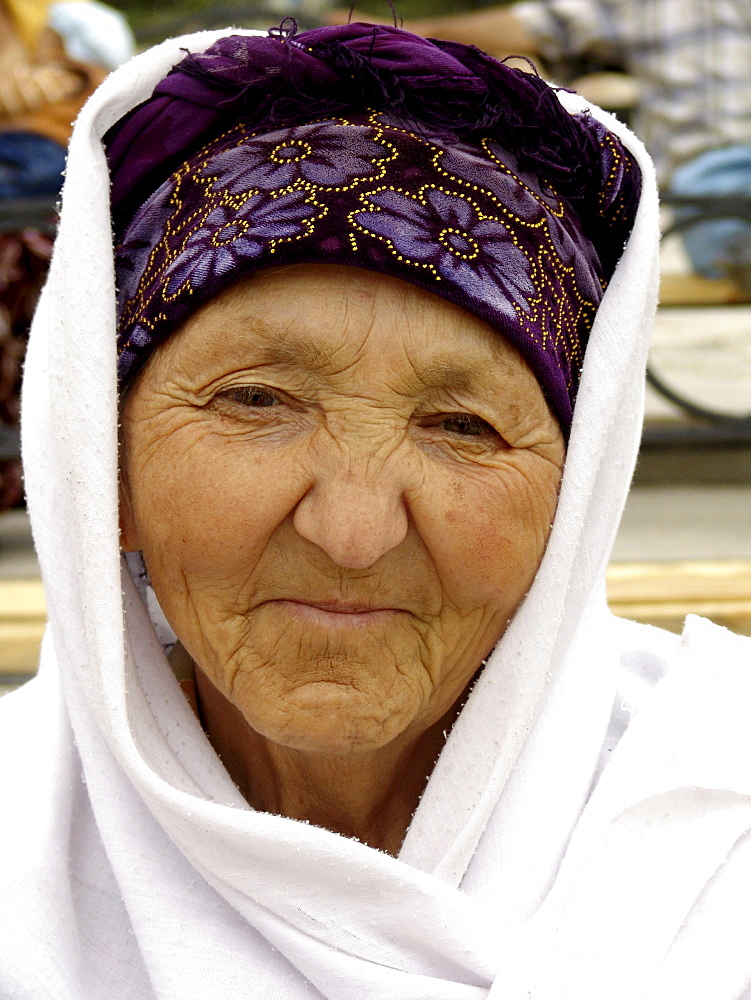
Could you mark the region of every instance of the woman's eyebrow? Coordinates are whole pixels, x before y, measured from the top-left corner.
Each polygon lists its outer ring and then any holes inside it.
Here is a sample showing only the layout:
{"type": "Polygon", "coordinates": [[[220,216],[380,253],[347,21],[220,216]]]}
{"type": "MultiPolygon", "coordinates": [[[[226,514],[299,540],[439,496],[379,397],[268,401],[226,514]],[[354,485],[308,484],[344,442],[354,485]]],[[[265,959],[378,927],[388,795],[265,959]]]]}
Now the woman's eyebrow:
{"type": "MultiPolygon", "coordinates": [[[[410,374],[399,380],[399,389],[409,394],[417,395],[432,391],[457,392],[472,392],[482,384],[487,384],[489,371],[496,368],[497,362],[463,360],[462,361],[444,360],[433,361],[422,365],[414,363],[410,374]]],[[[289,333],[280,334],[279,329],[268,330],[269,341],[259,348],[260,363],[265,366],[295,366],[316,374],[326,375],[333,374],[340,370],[340,366],[325,348],[304,337],[289,333]]],[[[256,324],[257,332],[266,333],[258,328],[256,324]]]]}
{"type": "Polygon", "coordinates": [[[259,348],[259,357],[263,365],[297,366],[315,373],[325,374],[335,368],[332,358],[326,350],[309,340],[288,334],[281,334],[276,330],[268,334],[270,341],[259,348]]]}
{"type": "Polygon", "coordinates": [[[460,363],[452,361],[439,361],[421,366],[415,365],[411,376],[404,380],[403,388],[409,392],[416,394],[428,391],[472,392],[482,383],[487,381],[488,365],[465,360],[460,363]]]}

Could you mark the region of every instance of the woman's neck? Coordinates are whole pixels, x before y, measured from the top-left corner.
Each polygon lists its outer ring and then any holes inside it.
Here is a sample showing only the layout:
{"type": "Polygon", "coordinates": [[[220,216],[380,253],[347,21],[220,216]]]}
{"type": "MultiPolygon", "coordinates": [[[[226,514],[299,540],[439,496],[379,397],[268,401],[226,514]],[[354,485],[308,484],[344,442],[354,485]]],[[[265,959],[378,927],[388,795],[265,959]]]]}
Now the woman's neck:
{"type": "Polygon", "coordinates": [[[460,705],[414,739],[407,734],[383,747],[337,754],[313,753],[284,746],[266,739],[250,727],[239,710],[221,694],[201,672],[196,670],[199,716],[210,741],[245,798],[255,809],[309,822],[357,840],[396,856],[400,849],[415,810],[445,739],[444,733],[454,723],[460,705]]]}

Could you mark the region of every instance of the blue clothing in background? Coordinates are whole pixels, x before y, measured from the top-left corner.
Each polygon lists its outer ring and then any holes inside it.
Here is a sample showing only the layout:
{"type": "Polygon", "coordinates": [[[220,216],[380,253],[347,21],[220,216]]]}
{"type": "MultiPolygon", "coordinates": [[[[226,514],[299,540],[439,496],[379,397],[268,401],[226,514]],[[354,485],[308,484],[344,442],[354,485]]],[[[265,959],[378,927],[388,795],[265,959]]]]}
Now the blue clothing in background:
{"type": "MultiPolygon", "coordinates": [[[[708,151],[675,169],[670,186],[670,193],[683,196],[723,196],[744,195],[751,198],[751,145],[733,145],[708,151]]],[[[683,242],[695,272],[706,277],[737,276],[736,272],[751,268],[751,223],[735,219],[718,219],[693,225],[682,231],[683,242]]],[[[687,218],[692,210],[684,209],[677,213],[677,218],[687,218]]]]}
{"type": "Polygon", "coordinates": [[[34,133],[8,130],[0,132],[0,199],[11,199],[58,193],[62,185],[62,175],[65,165],[66,149],[58,143],[46,137],[34,133]]]}

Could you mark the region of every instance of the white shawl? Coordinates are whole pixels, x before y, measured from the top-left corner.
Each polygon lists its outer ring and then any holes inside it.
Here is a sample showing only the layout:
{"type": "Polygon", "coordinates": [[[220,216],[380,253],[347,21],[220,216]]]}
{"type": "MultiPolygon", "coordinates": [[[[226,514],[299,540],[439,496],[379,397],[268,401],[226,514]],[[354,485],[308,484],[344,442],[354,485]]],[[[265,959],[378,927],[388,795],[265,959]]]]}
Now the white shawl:
{"type": "MultiPolygon", "coordinates": [[[[751,978],[751,747],[746,707],[751,705],[751,643],[695,618],[680,639],[611,618],[604,602],[604,573],[638,449],[645,359],[656,294],[657,202],[651,166],[640,144],[617,121],[596,112],[625,141],[641,165],[645,186],[634,230],[596,317],[586,358],[556,520],[536,582],[491,658],[446,743],[397,859],[328,831],[252,810],[239,795],[183,698],[118,550],[115,298],[106,165],[100,136],[131,107],[144,99],[186,49],[203,50],[219,33],[203,33],[165,42],[111,75],[82,112],[71,143],[59,238],[31,338],[25,377],[23,439],[29,504],[51,620],[38,678],[0,704],[0,802],[0,998],[68,1000],[187,1000],[243,996],[267,1000],[619,1000],[738,1000],[751,978]]],[[[578,98],[561,95],[568,108],[580,108],[578,98]]]]}

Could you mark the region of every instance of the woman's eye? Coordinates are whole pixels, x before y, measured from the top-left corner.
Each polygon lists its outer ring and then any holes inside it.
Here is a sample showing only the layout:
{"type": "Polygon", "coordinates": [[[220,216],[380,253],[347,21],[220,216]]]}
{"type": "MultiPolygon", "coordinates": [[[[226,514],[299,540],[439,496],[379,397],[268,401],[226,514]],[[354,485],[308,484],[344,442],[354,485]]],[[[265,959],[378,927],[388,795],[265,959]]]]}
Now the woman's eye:
{"type": "Polygon", "coordinates": [[[245,386],[231,389],[222,394],[225,398],[244,406],[256,408],[273,406],[279,402],[278,397],[268,390],[255,386],[245,386]]]}
{"type": "Polygon", "coordinates": [[[440,424],[442,428],[450,433],[465,436],[478,436],[496,433],[488,423],[480,418],[466,414],[456,414],[443,417],[440,424]]]}

